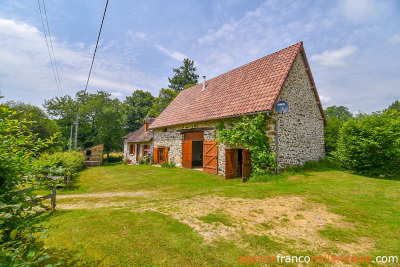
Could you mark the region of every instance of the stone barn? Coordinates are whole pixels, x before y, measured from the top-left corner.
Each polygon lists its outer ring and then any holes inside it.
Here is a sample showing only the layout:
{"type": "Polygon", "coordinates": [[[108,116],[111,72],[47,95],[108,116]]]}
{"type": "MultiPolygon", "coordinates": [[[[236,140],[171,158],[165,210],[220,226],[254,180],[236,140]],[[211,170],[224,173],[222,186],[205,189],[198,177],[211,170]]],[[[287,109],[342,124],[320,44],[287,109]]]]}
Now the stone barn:
{"type": "Polygon", "coordinates": [[[248,177],[251,171],[251,154],[242,147],[225,144],[217,145],[216,123],[239,119],[243,116],[263,113],[269,118],[265,129],[271,141],[271,151],[275,152],[276,128],[278,124],[278,160],[280,168],[289,165],[303,165],[306,161],[317,160],[324,157],[324,128],[326,121],[302,41],[286,48],[249,63],[216,77],[182,91],[149,127],[153,130],[154,164],[167,161],[186,168],[201,168],[206,172],[223,175],[227,178],[240,177],[248,177]],[[277,114],[274,109],[274,104],[279,101],[286,101],[289,105],[289,110],[284,114],[277,114]]]}
{"type": "Polygon", "coordinates": [[[104,144],[100,144],[80,151],[81,152],[85,159],[85,165],[86,167],[93,166],[98,166],[102,165],[103,157],[104,144]]]}
{"type": "Polygon", "coordinates": [[[153,151],[152,140],[152,132],[149,128],[152,123],[154,122],[155,118],[148,117],[150,118],[144,118],[142,127],[136,131],[132,132],[127,135],[123,137],[124,141],[124,161],[130,161],[130,164],[134,164],[138,163],[141,157],[145,156],[146,151],[153,151]]]}

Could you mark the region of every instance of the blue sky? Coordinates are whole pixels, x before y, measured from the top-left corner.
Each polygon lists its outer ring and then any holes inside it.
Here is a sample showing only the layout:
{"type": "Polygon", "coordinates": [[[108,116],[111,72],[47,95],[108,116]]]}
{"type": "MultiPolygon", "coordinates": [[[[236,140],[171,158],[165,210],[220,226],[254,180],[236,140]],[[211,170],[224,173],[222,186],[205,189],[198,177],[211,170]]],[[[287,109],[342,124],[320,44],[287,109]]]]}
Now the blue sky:
{"type": "MultiPolygon", "coordinates": [[[[269,0],[265,1],[215,0],[148,0],[144,1],[110,0],[88,91],[105,90],[122,99],[137,89],[149,91],[156,96],[160,88],[168,86],[168,77],[173,77],[172,69],[180,66],[184,57],[194,60],[200,76],[211,78],[300,41],[304,42],[305,49],[324,108],[333,105],[345,105],[353,112],[362,111],[368,113],[385,108],[400,97],[400,1],[370,0],[308,1],[269,0]]],[[[37,1],[1,0],[0,5],[0,93],[5,96],[2,101],[11,100],[29,102],[40,107],[45,100],[59,95],[54,78],[43,32],[37,1]]],[[[63,93],[73,95],[79,90],[84,90],[106,0],[45,0],[46,7],[63,93]]]]}

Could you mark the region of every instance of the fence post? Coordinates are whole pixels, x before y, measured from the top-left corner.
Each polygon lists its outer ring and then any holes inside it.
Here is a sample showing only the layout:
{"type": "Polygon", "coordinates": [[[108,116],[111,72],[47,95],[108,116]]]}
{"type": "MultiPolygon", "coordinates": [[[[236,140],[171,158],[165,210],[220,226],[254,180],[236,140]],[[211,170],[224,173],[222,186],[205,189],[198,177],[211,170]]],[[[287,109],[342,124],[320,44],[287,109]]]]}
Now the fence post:
{"type": "Polygon", "coordinates": [[[52,190],[51,205],[53,210],[55,209],[56,205],[56,186],[53,186],[52,190]]]}

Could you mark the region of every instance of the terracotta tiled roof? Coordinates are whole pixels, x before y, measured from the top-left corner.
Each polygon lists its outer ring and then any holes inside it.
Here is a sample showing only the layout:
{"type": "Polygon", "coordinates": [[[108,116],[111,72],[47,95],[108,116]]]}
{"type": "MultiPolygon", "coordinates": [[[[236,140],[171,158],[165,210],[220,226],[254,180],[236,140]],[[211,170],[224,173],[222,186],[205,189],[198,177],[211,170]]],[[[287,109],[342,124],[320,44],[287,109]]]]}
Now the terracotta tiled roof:
{"type": "Polygon", "coordinates": [[[141,128],[134,132],[132,132],[122,138],[126,139],[123,141],[125,142],[150,142],[152,139],[152,132],[151,130],[145,131],[145,126],[144,124],[141,128]]]}
{"type": "Polygon", "coordinates": [[[180,124],[207,120],[264,111],[272,110],[277,98],[296,56],[303,46],[302,41],[284,49],[249,63],[207,81],[206,82],[206,89],[202,91],[203,84],[201,83],[182,91],[161,114],[157,118],[152,124],[150,128],[157,128],[180,124]]]}

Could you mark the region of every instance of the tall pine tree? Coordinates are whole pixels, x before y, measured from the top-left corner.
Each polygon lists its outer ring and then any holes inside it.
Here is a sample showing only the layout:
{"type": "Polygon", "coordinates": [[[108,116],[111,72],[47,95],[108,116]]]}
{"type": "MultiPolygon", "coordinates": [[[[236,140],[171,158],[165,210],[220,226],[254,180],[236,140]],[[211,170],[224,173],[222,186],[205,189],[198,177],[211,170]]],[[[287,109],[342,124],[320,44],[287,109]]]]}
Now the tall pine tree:
{"type": "Polygon", "coordinates": [[[168,87],[176,92],[179,92],[183,90],[186,85],[194,85],[198,83],[198,80],[199,76],[196,72],[196,67],[194,67],[194,61],[187,58],[186,57],[183,61],[183,65],[176,69],[175,68],[173,69],[174,75],[172,78],[168,78],[170,83],[168,87]]]}

